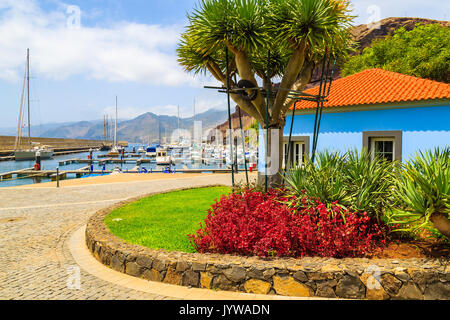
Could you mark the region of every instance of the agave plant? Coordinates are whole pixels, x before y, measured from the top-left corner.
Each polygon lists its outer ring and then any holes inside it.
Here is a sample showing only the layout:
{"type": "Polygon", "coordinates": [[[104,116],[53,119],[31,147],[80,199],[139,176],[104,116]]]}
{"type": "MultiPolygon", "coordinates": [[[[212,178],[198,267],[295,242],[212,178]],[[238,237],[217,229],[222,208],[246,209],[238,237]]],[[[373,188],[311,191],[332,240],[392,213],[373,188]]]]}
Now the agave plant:
{"type": "Polygon", "coordinates": [[[348,203],[344,203],[356,211],[365,212],[379,219],[383,215],[385,211],[394,205],[393,189],[397,179],[398,169],[400,165],[398,162],[390,162],[378,157],[372,159],[370,152],[366,148],[360,151],[354,150],[347,153],[346,162],[343,166],[344,175],[346,180],[346,190],[348,194],[348,203]]]}
{"type": "Polygon", "coordinates": [[[285,180],[288,186],[297,196],[301,196],[303,192],[310,196],[330,205],[336,201],[342,206],[353,211],[364,212],[378,219],[384,214],[385,210],[393,206],[394,202],[393,191],[397,175],[399,163],[388,162],[380,158],[372,159],[370,153],[364,149],[360,151],[354,150],[343,154],[326,151],[317,153],[317,162],[313,165],[309,160],[305,166],[293,168],[287,173],[285,180]]]}
{"type": "Polygon", "coordinates": [[[427,151],[418,153],[409,161],[404,165],[404,169],[400,179],[397,185],[398,189],[397,198],[405,204],[405,209],[392,211],[387,217],[388,223],[404,225],[399,231],[411,231],[415,232],[428,227],[430,221],[440,233],[450,239],[450,222],[449,218],[450,210],[450,148],[448,147],[442,150],[437,148],[432,151],[427,151]]]}
{"type": "Polygon", "coordinates": [[[350,199],[348,195],[345,176],[344,177],[343,166],[345,162],[345,156],[338,153],[334,153],[327,151],[317,153],[315,164],[308,159],[304,165],[291,168],[286,175],[285,180],[288,186],[298,197],[302,197],[304,191],[307,196],[318,199],[322,202],[330,205],[336,201],[342,204],[349,203],[350,199]]]}

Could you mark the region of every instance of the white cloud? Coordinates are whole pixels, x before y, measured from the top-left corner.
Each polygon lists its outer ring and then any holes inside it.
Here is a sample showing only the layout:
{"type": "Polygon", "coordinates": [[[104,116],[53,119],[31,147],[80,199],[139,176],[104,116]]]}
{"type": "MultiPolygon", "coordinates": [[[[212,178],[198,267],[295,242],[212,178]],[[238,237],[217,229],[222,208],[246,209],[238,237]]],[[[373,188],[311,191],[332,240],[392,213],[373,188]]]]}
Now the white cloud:
{"type": "Polygon", "coordinates": [[[34,0],[0,0],[0,77],[5,80],[16,81],[22,77],[25,63],[26,48],[30,48],[31,52],[32,70],[41,77],[58,80],[63,79],[76,75],[113,82],[128,81],[174,86],[187,84],[198,85],[195,79],[183,71],[177,63],[176,56],[174,49],[177,42],[181,28],[177,26],[150,25],[125,22],[119,22],[109,27],[84,27],[81,19],[81,26],[75,29],[67,27],[67,22],[70,17],[62,6],[60,11],[44,12],[34,0]]]}
{"type": "MultiPolygon", "coordinates": [[[[227,99],[225,94],[217,94],[216,98],[211,97],[203,96],[196,98],[195,103],[196,108],[196,113],[201,113],[206,111],[210,109],[214,109],[225,110],[227,107],[227,99]]],[[[233,110],[234,108],[235,103],[231,100],[231,105],[233,110]]]]}

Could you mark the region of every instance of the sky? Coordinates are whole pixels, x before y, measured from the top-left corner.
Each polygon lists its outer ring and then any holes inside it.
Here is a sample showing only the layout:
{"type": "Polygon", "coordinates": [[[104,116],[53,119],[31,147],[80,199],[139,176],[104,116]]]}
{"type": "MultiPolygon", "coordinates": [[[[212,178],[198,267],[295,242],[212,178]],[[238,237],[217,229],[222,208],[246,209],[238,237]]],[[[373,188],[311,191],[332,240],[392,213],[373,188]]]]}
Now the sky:
{"type": "MultiPolygon", "coordinates": [[[[215,80],[207,76],[194,76],[185,72],[178,64],[175,50],[181,33],[187,24],[186,13],[193,9],[198,0],[68,0],[64,2],[57,0],[0,0],[0,127],[13,127],[17,124],[26,58],[26,49],[30,47],[31,91],[31,124],[37,124],[102,119],[104,114],[114,115],[116,94],[118,98],[119,118],[132,118],[147,112],[161,114],[176,115],[179,105],[182,118],[192,116],[195,108],[197,113],[213,108],[226,109],[226,97],[212,90],[204,89],[204,85],[216,84],[215,80]]],[[[380,0],[374,1],[352,0],[356,24],[369,23],[388,17],[420,17],[441,20],[449,20],[450,0],[380,0]]]]}

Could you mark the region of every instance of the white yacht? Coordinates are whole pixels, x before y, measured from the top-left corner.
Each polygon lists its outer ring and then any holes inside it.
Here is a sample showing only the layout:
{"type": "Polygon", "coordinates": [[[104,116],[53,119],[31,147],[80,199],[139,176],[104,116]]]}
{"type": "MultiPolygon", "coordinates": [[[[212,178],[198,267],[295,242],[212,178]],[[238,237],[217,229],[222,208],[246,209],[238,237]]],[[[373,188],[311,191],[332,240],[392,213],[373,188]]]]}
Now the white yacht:
{"type": "Polygon", "coordinates": [[[138,154],[142,154],[146,153],[146,149],[142,146],[138,148],[137,152],[138,154]]]}
{"type": "Polygon", "coordinates": [[[156,147],[150,146],[146,149],[146,157],[156,157],[157,153],[156,147]]]}
{"type": "Polygon", "coordinates": [[[191,151],[191,156],[192,162],[193,162],[197,163],[202,162],[202,156],[200,152],[198,151],[191,151]]]}
{"type": "Polygon", "coordinates": [[[158,150],[156,153],[156,164],[159,165],[171,165],[173,162],[173,160],[171,156],[167,155],[167,151],[165,150],[158,150]]]}
{"type": "Polygon", "coordinates": [[[116,146],[114,146],[108,153],[107,155],[111,157],[118,157],[120,155],[120,151],[118,147],[116,146]]]}
{"type": "Polygon", "coordinates": [[[16,150],[14,154],[15,158],[16,161],[27,160],[32,160],[36,159],[36,153],[40,151],[40,156],[42,160],[52,158],[54,154],[54,151],[46,146],[36,146],[36,147],[26,150],[19,150],[21,149],[16,150]]]}

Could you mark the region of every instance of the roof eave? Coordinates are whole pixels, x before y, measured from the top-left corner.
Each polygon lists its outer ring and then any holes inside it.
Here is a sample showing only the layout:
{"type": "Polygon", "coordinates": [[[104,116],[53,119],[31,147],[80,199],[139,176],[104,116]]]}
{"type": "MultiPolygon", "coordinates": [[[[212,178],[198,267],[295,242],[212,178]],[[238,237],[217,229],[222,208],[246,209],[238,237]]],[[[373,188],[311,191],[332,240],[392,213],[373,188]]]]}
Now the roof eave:
{"type": "MultiPolygon", "coordinates": [[[[331,107],[323,107],[323,113],[337,113],[346,112],[369,111],[391,109],[413,108],[420,107],[426,107],[441,106],[450,105],[450,99],[430,99],[428,100],[406,101],[391,103],[370,104],[354,105],[331,107]]],[[[308,109],[299,109],[295,110],[295,115],[310,114],[315,114],[317,108],[310,108],[308,109]]],[[[292,114],[292,110],[287,110],[286,115],[288,116],[292,114]]]]}

